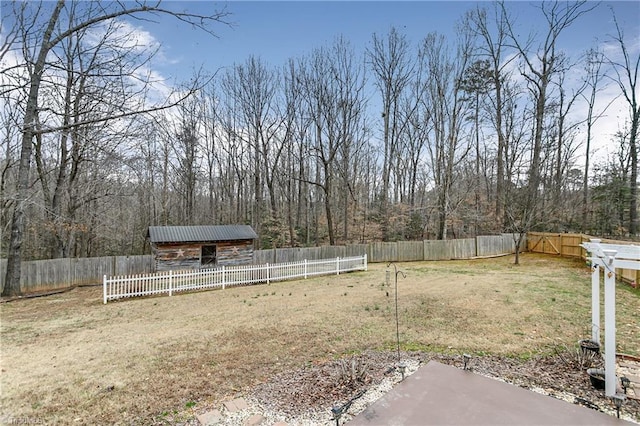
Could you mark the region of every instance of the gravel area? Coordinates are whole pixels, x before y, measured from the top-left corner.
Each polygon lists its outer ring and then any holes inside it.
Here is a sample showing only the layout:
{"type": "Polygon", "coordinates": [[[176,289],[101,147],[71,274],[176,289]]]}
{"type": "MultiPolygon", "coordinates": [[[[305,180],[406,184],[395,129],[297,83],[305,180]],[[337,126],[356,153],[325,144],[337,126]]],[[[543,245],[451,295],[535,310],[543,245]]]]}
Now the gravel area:
{"type": "MultiPolygon", "coordinates": [[[[463,368],[463,355],[446,355],[422,352],[400,353],[400,363],[397,352],[367,352],[362,354],[305,366],[299,370],[284,372],[257,386],[244,396],[249,408],[233,413],[222,410],[219,425],[247,425],[260,416],[264,419],[260,424],[271,425],[279,423],[304,426],[319,425],[331,426],[336,424],[331,408],[341,411],[339,423],[343,425],[391,389],[402,379],[401,364],[405,367],[404,375],[408,376],[430,360],[463,368]]],[[[571,351],[556,351],[556,355],[534,358],[526,361],[498,356],[472,356],[468,365],[475,373],[503,381],[547,395],[604,412],[616,416],[615,408],[603,392],[592,387],[584,368],[584,363],[597,364],[598,360],[586,359],[571,351]]],[[[621,418],[640,424],[640,401],[628,398],[621,409],[621,418]]]]}

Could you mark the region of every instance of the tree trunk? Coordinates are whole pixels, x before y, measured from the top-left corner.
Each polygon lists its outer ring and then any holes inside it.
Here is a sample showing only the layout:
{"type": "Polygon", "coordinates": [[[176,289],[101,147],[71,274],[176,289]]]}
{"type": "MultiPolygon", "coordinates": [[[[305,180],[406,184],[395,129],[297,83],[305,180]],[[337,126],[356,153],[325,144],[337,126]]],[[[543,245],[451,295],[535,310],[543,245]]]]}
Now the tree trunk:
{"type": "Polygon", "coordinates": [[[587,132],[585,148],[585,163],[584,167],[582,195],[583,201],[582,211],[581,226],[582,233],[587,232],[587,226],[589,206],[589,196],[588,177],[590,162],[591,129],[592,125],[590,117],[587,122],[587,132]]]}
{"type": "Polygon", "coordinates": [[[322,187],[324,191],[325,197],[325,211],[327,223],[329,242],[330,245],[335,245],[335,236],[333,220],[331,205],[331,188],[332,182],[330,172],[330,164],[326,163],[324,165],[325,181],[322,187]]]}
{"type": "Polygon", "coordinates": [[[637,135],[639,130],[640,120],[640,109],[633,110],[633,118],[631,126],[630,145],[631,172],[630,177],[630,189],[629,222],[629,232],[632,237],[635,237],[638,233],[638,212],[637,208],[638,194],[638,158],[637,135]]]}
{"type": "Polygon", "coordinates": [[[446,219],[447,221],[447,198],[448,190],[444,188],[439,192],[438,199],[438,227],[437,240],[446,240],[447,236],[446,219]]]}
{"type": "Polygon", "coordinates": [[[383,241],[389,241],[389,200],[388,198],[390,174],[391,152],[389,140],[389,127],[390,103],[388,99],[385,99],[385,102],[383,114],[383,141],[384,147],[383,170],[383,182],[381,194],[381,217],[382,221],[381,225],[382,237],[383,241]]]}
{"type": "Polygon", "coordinates": [[[545,114],[547,80],[546,82],[546,74],[540,84],[539,92],[537,93],[535,119],[534,142],[531,165],[529,172],[528,207],[533,208],[537,204],[540,179],[540,174],[542,146],[542,138],[545,114]]]}
{"type": "Polygon", "coordinates": [[[496,98],[496,126],[498,141],[496,185],[495,216],[499,226],[500,231],[502,231],[504,227],[504,188],[505,176],[504,169],[505,145],[506,143],[504,134],[502,121],[503,121],[502,113],[503,109],[502,102],[502,83],[500,80],[499,71],[496,67],[494,70],[495,75],[494,79],[496,98]]]}
{"type": "Polygon", "coordinates": [[[515,239],[515,253],[514,264],[519,266],[520,262],[520,247],[523,240],[526,234],[526,232],[520,232],[516,235],[518,235],[517,239],[515,239]]]}
{"type": "Polygon", "coordinates": [[[38,112],[38,100],[40,85],[46,61],[47,55],[51,48],[50,40],[61,11],[64,6],[64,0],[59,0],[50,18],[41,43],[37,59],[33,66],[27,103],[25,108],[17,183],[17,199],[13,214],[11,228],[10,243],[8,251],[7,268],[4,287],[2,295],[9,297],[21,294],[20,282],[22,253],[21,252],[25,222],[24,208],[27,201],[32,149],[32,144],[38,112]]]}

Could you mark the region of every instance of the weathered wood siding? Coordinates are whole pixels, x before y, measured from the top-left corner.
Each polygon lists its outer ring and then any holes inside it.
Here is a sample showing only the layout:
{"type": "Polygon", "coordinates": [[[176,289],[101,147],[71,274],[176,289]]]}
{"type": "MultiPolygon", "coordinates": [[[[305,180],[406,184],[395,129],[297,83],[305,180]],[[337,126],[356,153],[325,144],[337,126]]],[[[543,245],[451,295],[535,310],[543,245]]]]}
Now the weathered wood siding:
{"type": "Polygon", "coordinates": [[[240,240],[236,241],[209,242],[201,243],[184,243],[162,244],[152,245],[152,250],[156,260],[156,271],[188,269],[199,269],[202,267],[201,262],[201,252],[202,246],[216,246],[216,266],[227,266],[249,264],[253,263],[253,241],[247,240],[240,240]]]}
{"type": "Polygon", "coordinates": [[[151,245],[155,260],[155,267],[156,271],[176,270],[185,269],[200,269],[200,258],[201,244],[161,244],[156,245],[151,245]]]}
{"type": "Polygon", "coordinates": [[[253,241],[242,240],[238,241],[215,242],[217,254],[217,266],[245,265],[253,263],[253,241]]]}

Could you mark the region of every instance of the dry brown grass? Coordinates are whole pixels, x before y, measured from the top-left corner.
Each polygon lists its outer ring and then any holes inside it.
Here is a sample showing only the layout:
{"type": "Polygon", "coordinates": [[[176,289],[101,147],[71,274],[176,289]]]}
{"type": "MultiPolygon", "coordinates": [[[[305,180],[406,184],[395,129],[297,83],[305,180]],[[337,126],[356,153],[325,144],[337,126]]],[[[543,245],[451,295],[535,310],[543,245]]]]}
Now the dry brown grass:
{"type": "MultiPolygon", "coordinates": [[[[188,416],[195,402],[195,409],[233,397],[283,370],[371,349],[391,349],[395,347],[395,314],[393,273],[390,286],[385,285],[385,264],[373,264],[368,272],[180,295],[122,301],[102,305],[101,288],[84,288],[52,296],[1,304],[1,419],[30,419],[62,424],[147,424],[174,412],[188,416]]],[[[397,264],[407,277],[398,276],[401,345],[404,350],[421,349],[451,353],[472,352],[526,357],[549,351],[554,344],[573,344],[590,333],[590,270],[571,260],[527,254],[519,267],[512,265],[513,257],[469,261],[429,262],[397,264]]],[[[618,343],[620,351],[640,356],[639,292],[622,285],[617,292],[618,343]]]]}

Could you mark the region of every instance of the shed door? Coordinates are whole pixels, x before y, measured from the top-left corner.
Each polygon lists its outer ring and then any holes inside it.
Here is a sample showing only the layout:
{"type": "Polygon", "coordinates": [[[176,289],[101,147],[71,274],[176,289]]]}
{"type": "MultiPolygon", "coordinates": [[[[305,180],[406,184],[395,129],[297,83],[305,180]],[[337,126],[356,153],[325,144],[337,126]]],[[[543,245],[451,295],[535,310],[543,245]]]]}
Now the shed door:
{"type": "Polygon", "coordinates": [[[217,261],[216,256],[216,245],[203,245],[201,248],[201,268],[208,268],[216,266],[217,261]]]}

